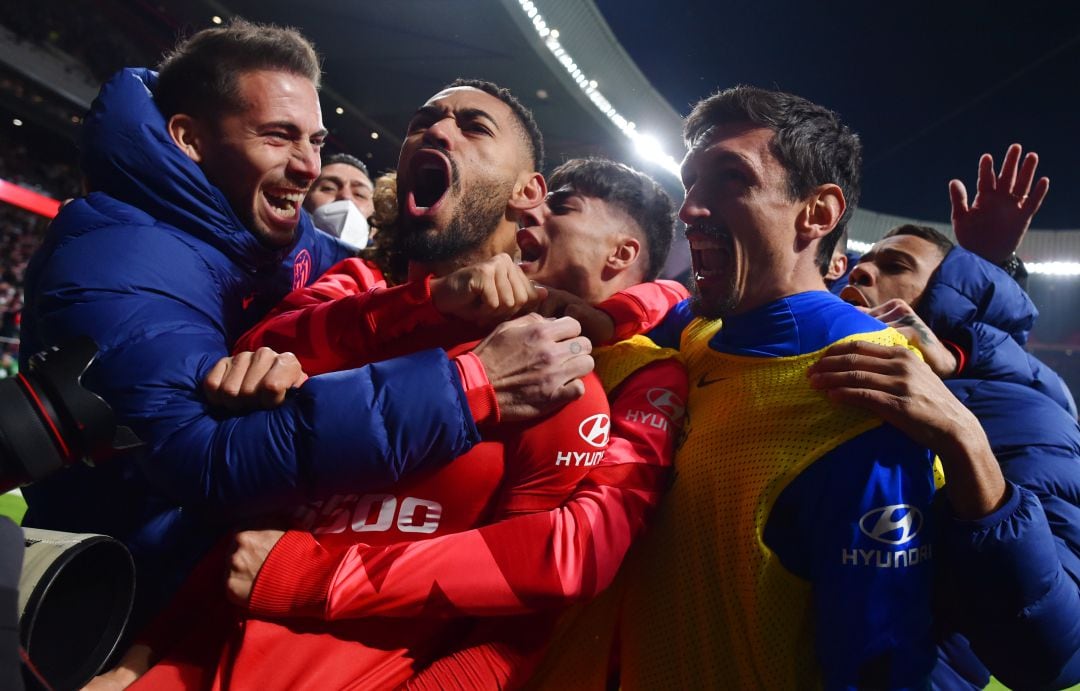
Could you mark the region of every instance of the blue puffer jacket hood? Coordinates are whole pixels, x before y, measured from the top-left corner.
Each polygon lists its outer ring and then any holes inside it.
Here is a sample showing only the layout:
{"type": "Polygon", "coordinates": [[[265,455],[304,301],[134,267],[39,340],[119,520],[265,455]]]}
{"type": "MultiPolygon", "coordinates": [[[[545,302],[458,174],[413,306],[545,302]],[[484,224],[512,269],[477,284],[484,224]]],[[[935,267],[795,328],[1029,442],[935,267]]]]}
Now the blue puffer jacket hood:
{"type": "Polygon", "coordinates": [[[216,248],[242,267],[253,271],[281,264],[302,236],[315,232],[310,217],[302,211],[294,243],[280,248],[268,249],[245,227],[222,192],[208,181],[201,168],[176,145],[167,131],[165,119],[152,99],[157,80],[156,72],[143,68],[129,68],[121,71],[103,86],[84,122],[82,137],[82,166],[91,191],[100,191],[143,211],[160,221],[185,231],[216,248]]]}
{"type": "Polygon", "coordinates": [[[960,247],[953,247],[931,279],[916,311],[934,332],[945,337],[974,322],[986,323],[1007,333],[1021,346],[1025,344],[1038,315],[1038,311],[1028,296],[1012,278],[997,266],[960,247]]]}

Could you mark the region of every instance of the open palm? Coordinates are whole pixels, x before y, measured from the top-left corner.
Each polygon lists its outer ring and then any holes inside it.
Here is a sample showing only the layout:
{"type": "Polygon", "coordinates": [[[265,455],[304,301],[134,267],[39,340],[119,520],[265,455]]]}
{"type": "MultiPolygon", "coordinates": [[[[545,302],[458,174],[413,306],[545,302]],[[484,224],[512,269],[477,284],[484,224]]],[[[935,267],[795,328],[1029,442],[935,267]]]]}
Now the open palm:
{"type": "Polygon", "coordinates": [[[995,175],[992,156],[984,153],[980,159],[976,196],[969,208],[966,188],[961,180],[950,180],[949,186],[952,209],[952,223],[957,240],[961,246],[996,264],[1004,262],[1019,246],[1049,189],[1049,178],[1042,177],[1032,186],[1038,162],[1037,153],[1029,152],[1020,164],[1022,149],[1018,143],[1008,148],[999,173],[995,175]]]}

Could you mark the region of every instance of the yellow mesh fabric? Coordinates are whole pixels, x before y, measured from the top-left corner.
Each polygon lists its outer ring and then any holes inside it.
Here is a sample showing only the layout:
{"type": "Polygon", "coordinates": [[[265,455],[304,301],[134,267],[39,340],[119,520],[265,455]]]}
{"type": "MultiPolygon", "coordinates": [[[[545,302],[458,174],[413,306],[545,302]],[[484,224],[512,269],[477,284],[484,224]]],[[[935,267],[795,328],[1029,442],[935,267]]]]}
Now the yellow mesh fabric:
{"type": "Polygon", "coordinates": [[[600,379],[605,391],[609,393],[634,372],[655,361],[672,357],[680,357],[679,351],[669,348],[661,348],[646,336],[638,335],[613,345],[597,348],[593,353],[595,361],[595,372],[600,379]]]}
{"type": "Polygon", "coordinates": [[[624,581],[621,572],[612,585],[589,603],[572,607],[560,618],[544,660],[524,688],[531,690],[556,691],[605,691],[614,662],[611,658],[615,643],[619,612],[623,598],[624,581]]]}
{"type": "MultiPolygon", "coordinates": [[[[805,371],[824,351],[792,357],[766,358],[720,354],[707,346],[720,324],[696,319],[684,332],[681,350],[691,376],[687,439],[675,457],[676,479],[661,508],[656,525],[624,568],[628,582],[622,630],[622,683],[624,689],[697,688],[770,689],[817,688],[821,678],[814,659],[809,584],[787,572],[761,539],[769,513],[780,492],[807,466],[836,446],[880,424],[880,420],[860,410],[835,406],[809,385],[805,371]]],[[[842,339],[868,341],[888,345],[907,345],[900,333],[886,329],[842,339]]]]}

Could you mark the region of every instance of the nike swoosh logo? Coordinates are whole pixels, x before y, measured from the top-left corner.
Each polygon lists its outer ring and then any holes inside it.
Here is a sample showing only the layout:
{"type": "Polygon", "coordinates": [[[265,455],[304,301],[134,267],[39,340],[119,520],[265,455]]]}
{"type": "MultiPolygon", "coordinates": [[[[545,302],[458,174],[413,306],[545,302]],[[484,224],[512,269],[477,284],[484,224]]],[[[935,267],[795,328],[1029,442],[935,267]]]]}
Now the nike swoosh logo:
{"type": "Polygon", "coordinates": [[[707,379],[706,375],[702,374],[697,383],[697,387],[700,388],[719,382],[724,381],[728,379],[727,377],[722,377],[711,379],[707,379]]]}

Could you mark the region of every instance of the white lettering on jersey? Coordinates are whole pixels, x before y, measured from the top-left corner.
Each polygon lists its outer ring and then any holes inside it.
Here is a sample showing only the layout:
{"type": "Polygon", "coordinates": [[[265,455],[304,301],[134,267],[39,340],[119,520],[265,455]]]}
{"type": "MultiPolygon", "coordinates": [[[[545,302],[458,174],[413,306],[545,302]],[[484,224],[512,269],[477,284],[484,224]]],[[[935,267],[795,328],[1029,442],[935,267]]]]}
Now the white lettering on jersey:
{"type": "Polygon", "coordinates": [[[605,451],[600,451],[596,452],[558,452],[555,466],[580,467],[588,467],[596,465],[604,458],[605,451]]]}
{"type": "Polygon", "coordinates": [[[407,497],[401,503],[401,507],[397,521],[397,527],[401,532],[430,534],[437,530],[442,512],[442,506],[438,502],[412,497],[407,497]],[[416,524],[416,517],[423,516],[423,523],[416,524]]]}

